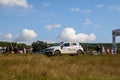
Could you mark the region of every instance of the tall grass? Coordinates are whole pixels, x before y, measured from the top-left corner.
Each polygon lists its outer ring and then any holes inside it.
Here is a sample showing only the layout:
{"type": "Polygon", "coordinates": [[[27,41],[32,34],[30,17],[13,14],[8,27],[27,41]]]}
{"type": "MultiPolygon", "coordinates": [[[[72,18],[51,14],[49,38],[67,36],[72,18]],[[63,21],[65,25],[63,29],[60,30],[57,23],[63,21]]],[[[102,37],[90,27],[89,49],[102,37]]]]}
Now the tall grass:
{"type": "Polygon", "coordinates": [[[67,56],[69,55],[56,56],[48,57],[44,55],[36,54],[21,54],[23,55],[17,54],[0,54],[0,80],[120,80],[120,55],[106,55],[92,56],[88,55],[80,56],[67,56]]]}

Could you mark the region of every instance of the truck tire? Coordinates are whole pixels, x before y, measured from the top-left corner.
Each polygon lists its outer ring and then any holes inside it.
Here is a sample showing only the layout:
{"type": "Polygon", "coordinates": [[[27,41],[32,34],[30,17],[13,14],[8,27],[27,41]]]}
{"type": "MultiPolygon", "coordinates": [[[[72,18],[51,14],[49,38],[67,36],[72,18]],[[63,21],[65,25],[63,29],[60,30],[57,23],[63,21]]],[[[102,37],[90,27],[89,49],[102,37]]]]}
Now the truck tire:
{"type": "Polygon", "coordinates": [[[61,54],[62,53],[58,50],[57,50],[54,52],[55,56],[60,56],[61,54]]]}
{"type": "Polygon", "coordinates": [[[78,50],[77,53],[78,56],[80,56],[84,53],[80,50],[78,50]]]}

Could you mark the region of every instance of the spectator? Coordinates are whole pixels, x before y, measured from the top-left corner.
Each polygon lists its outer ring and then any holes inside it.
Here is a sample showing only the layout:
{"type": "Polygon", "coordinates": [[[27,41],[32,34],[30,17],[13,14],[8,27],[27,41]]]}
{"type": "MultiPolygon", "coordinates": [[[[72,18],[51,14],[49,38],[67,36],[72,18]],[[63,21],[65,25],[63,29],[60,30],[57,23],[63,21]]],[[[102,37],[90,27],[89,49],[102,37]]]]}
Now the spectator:
{"type": "Polygon", "coordinates": [[[103,45],[101,45],[101,54],[105,53],[105,49],[103,45]]]}
{"type": "Polygon", "coordinates": [[[26,53],[26,48],[23,48],[23,52],[26,53]]]}
{"type": "Polygon", "coordinates": [[[16,45],[14,48],[14,53],[18,53],[18,50],[16,45]]]}
{"type": "Polygon", "coordinates": [[[110,49],[106,49],[106,54],[110,54],[110,49]]]}
{"type": "Polygon", "coordinates": [[[101,48],[100,44],[97,44],[96,48],[97,54],[100,54],[101,50],[101,48]]]}
{"type": "Polygon", "coordinates": [[[6,47],[6,52],[9,52],[9,46],[6,47]]]}

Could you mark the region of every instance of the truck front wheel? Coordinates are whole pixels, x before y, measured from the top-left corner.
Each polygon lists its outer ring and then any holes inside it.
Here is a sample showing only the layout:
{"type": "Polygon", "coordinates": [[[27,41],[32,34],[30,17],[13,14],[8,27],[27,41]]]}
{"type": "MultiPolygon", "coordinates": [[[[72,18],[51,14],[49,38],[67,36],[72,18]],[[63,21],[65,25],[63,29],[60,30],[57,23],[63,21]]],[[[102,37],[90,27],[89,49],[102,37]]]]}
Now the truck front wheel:
{"type": "Polygon", "coordinates": [[[82,55],[83,52],[80,50],[78,50],[77,53],[78,56],[82,55]]]}
{"type": "Polygon", "coordinates": [[[62,53],[58,50],[57,50],[53,53],[57,56],[60,56],[61,54],[62,53]]]}

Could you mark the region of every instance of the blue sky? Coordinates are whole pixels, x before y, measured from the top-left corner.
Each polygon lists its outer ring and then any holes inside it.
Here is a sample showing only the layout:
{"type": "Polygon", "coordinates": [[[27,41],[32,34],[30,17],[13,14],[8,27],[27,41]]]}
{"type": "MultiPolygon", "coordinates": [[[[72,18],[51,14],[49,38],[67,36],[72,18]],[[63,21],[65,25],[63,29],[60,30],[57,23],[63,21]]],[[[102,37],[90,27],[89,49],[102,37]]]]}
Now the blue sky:
{"type": "MultiPolygon", "coordinates": [[[[0,0],[0,41],[13,41],[20,42],[31,43],[34,41],[41,40],[49,42],[69,41],[86,42],[99,43],[108,42],[112,42],[112,30],[120,28],[120,0],[0,0]]],[[[117,38],[118,43],[119,42],[119,38],[117,38]]]]}

